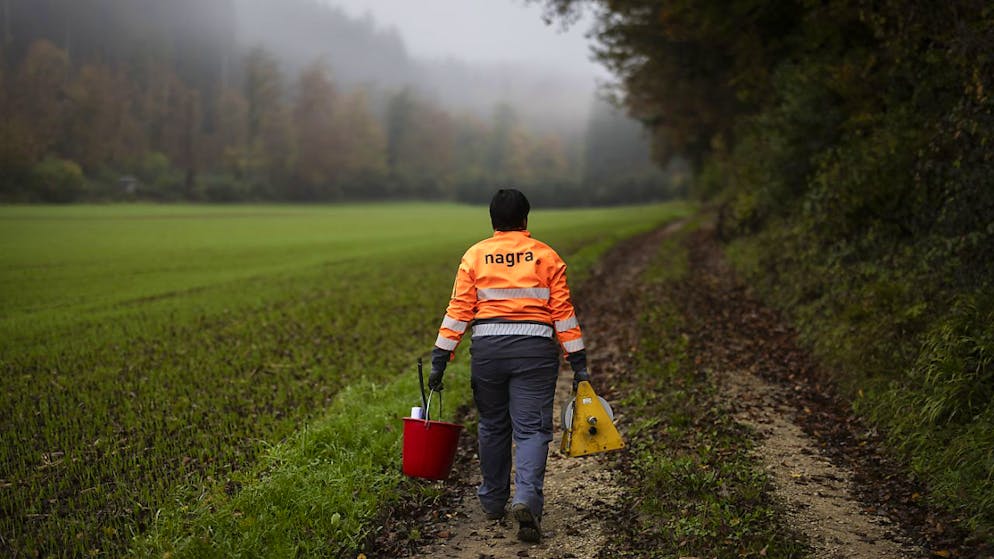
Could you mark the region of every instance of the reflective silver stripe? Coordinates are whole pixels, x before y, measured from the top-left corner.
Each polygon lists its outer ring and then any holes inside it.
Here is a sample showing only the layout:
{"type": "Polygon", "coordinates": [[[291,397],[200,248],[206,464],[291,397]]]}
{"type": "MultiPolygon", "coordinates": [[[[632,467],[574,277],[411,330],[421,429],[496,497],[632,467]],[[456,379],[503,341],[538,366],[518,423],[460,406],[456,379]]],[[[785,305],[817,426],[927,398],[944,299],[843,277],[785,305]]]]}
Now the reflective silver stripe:
{"type": "Polygon", "coordinates": [[[584,343],[582,337],[574,340],[568,341],[562,344],[564,349],[569,353],[573,353],[585,349],[584,343]]]}
{"type": "Polygon", "coordinates": [[[528,336],[553,337],[553,328],[547,325],[528,323],[485,323],[474,325],[472,329],[473,337],[507,335],[521,335],[528,336]]]}
{"type": "Polygon", "coordinates": [[[469,323],[457,320],[447,315],[445,315],[442,322],[441,327],[452,330],[456,332],[463,333],[466,329],[469,323]]]}
{"type": "Polygon", "coordinates": [[[440,348],[444,350],[450,351],[454,351],[458,345],[458,341],[449,339],[439,334],[436,340],[435,345],[440,348]]]}
{"type": "Polygon", "coordinates": [[[549,288],[534,287],[536,288],[485,288],[477,290],[477,300],[513,299],[520,298],[531,298],[547,300],[551,294],[549,288]]]}
{"type": "Polygon", "coordinates": [[[559,321],[555,321],[555,327],[557,332],[563,332],[570,329],[578,327],[579,325],[578,321],[575,315],[563,320],[559,321]]]}

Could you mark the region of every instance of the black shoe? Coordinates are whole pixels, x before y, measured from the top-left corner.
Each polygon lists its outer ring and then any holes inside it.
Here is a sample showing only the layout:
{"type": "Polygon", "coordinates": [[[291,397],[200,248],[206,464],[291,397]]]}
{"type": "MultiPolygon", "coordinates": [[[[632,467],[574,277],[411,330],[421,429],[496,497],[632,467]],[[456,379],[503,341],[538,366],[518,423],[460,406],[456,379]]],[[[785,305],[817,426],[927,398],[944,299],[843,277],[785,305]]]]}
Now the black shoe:
{"type": "Polygon", "coordinates": [[[505,515],[505,509],[502,508],[499,512],[493,512],[483,509],[485,516],[488,521],[499,521],[503,519],[505,515]]]}
{"type": "Polygon", "coordinates": [[[519,528],[517,536],[520,541],[531,543],[538,543],[541,539],[540,517],[533,514],[527,505],[523,503],[516,503],[512,505],[511,511],[513,516],[519,523],[519,528]]]}

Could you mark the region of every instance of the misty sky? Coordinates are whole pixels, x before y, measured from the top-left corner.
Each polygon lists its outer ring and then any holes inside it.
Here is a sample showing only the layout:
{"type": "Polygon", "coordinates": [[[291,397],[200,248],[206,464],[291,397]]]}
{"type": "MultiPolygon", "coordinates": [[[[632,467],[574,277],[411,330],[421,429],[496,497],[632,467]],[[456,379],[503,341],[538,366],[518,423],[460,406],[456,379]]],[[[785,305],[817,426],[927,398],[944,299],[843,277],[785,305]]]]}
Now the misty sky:
{"type": "Polygon", "coordinates": [[[505,62],[524,62],[543,67],[555,66],[566,71],[604,79],[609,75],[600,65],[590,60],[589,40],[583,36],[590,28],[589,15],[564,32],[559,24],[546,25],[541,18],[542,8],[540,4],[526,3],[522,0],[323,0],[329,4],[341,6],[349,15],[360,17],[369,13],[381,27],[396,27],[412,55],[419,58],[454,58],[468,62],[500,63],[505,62]]]}

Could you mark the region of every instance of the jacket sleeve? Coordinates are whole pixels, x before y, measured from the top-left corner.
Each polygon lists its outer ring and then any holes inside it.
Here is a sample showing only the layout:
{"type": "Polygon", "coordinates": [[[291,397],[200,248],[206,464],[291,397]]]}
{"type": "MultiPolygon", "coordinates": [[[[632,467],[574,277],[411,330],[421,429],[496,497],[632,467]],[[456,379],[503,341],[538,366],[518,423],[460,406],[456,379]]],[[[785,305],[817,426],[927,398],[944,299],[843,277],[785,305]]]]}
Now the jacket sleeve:
{"type": "Polygon", "coordinates": [[[563,349],[574,371],[585,370],[586,366],[585,348],[581,329],[576,316],[566,278],[566,265],[559,256],[555,255],[549,283],[550,289],[549,305],[557,338],[563,349]]]}
{"type": "Polygon", "coordinates": [[[444,355],[438,349],[448,353],[450,359],[466,330],[476,313],[477,297],[474,274],[469,251],[462,259],[454,283],[451,298],[441,324],[433,353],[433,368],[437,368],[438,355],[444,355]]]}

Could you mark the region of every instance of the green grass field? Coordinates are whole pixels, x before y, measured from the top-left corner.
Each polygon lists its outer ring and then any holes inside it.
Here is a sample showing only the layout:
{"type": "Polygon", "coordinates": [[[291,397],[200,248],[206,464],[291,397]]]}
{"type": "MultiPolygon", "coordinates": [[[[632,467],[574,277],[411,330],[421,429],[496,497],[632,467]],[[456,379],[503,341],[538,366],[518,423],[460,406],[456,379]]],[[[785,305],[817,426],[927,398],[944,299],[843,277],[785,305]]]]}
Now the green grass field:
{"type": "MultiPolygon", "coordinates": [[[[0,207],[0,364],[5,384],[0,399],[0,552],[5,555],[119,555],[126,551],[265,555],[285,549],[325,552],[355,547],[368,533],[379,502],[397,497],[400,432],[390,428],[417,397],[412,381],[415,358],[429,352],[462,250],[491,233],[486,208],[453,205],[397,204],[333,206],[148,206],[0,207]],[[304,492],[290,500],[289,486],[304,492]],[[334,472],[318,464],[338,464],[334,472]]],[[[658,205],[597,210],[533,211],[532,234],[556,247],[568,260],[574,284],[610,243],[688,212],[685,206],[658,205]]],[[[465,401],[465,389],[455,386],[449,399],[465,401]]]]}

